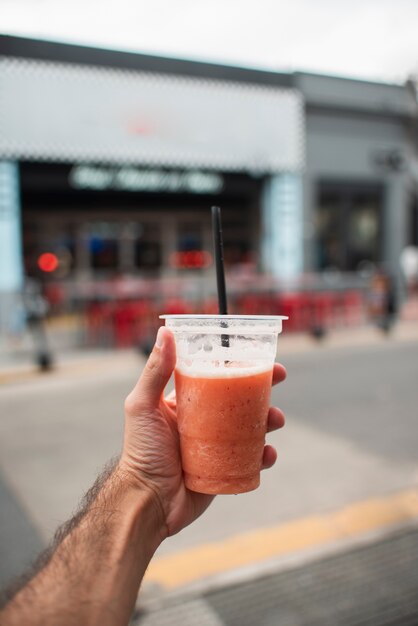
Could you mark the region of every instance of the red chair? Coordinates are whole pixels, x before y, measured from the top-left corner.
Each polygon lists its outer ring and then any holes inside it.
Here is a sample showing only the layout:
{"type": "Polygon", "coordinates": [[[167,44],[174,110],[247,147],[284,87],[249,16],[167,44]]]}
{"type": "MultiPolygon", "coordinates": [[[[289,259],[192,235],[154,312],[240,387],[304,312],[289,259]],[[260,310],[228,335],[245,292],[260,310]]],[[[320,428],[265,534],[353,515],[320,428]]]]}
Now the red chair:
{"type": "Polygon", "coordinates": [[[333,324],[334,320],[335,306],[335,299],[332,293],[324,292],[316,293],[313,299],[313,325],[326,329],[330,328],[333,324]]]}
{"type": "Polygon", "coordinates": [[[178,298],[171,298],[165,302],[163,309],[166,314],[178,315],[183,314],[188,314],[192,312],[192,308],[189,303],[182,299],[178,298]]]}
{"type": "Polygon", "coordinates": [[[113,341],[114,331],[113,316],[114,310],[113,303],[109,302],[92,302],[87,305],[87,308],[85,314],[86,318],[87,334],[87,344],[93,346],[105,346],[112,345],[113,341]]]}
{"type": "Polygon", "coordinates": [[[364,319],[364,307],[363,300],[361,292],[357,291],[349,291],[344,294],[343,299],[344,317],[344,321],[346,325],[351,326],[358,325],[362,323],[364,319]]]}
{"type": "Polygon", "coordinates": [[[286,323],[286,329],[293,331],[299,331],[306,330],[306,326],[308,319],[306,307],[308,302],[306,294],[296,293],[289,293],[280,295],[280,313],[290,318],[286,323]]]}
{"type": "Polygon", "coordinates": [[[213,315],[217,315],[219,312],[218,302],[216,298],[212,298],[204,301],[201,307],[201,312],[202,314],[213,315]]]}
{"type": "Polygon", "coordinates": [[[121,348],[125,348],[134,345],[134,327],[135,317],[133,309],[129,302],[121,302],[116,305],[113,320],[114,318],[114,334],[116,347],[121,348]]]}

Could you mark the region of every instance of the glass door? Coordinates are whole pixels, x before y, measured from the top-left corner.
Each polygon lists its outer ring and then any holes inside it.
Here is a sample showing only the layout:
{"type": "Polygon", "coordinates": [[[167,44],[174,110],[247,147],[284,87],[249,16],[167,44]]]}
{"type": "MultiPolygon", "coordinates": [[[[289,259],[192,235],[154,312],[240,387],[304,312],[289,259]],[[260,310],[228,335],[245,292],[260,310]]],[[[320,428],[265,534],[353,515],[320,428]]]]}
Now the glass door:
{"type": "Polygon", "coordinates": [[[377,265],[381,262],[383,192],[379,186],[351,183],[322,183],[319,187],[318,203],[316,217],[317,263],[318,270],[359,271],[366,265],[377,265]]]}

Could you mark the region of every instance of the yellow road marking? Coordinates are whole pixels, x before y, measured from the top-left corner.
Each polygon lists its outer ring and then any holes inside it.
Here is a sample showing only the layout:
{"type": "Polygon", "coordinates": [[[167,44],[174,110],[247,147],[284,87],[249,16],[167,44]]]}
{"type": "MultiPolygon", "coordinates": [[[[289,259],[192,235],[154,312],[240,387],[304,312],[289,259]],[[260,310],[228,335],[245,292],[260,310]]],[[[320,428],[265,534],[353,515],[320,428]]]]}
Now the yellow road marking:
{"type": "Polygon", "coordinates": [[[327,514],[311,516],[273,527],[263,528],[228,538],[222,541],[199,546],[171,555],[160,557],[151,562],[146,574],[146,580],[168,589],[172,589],[212,575],[306,549],[328,544],[338,540],[359,537],[368,532],[384,529],[403,522],[418,519],[418,489],[410,489],[388,496],[354,503],[336,511],[327,514]]]}
{"type": "Polygon", "coordinates": [[[34,378],[40,375],[39,371],[34,369],[35,370],[27,370],[10,372],[8,371],[4,373],[0,373],[0,385],[3,385],[11,383],[26,381],[34,378]]]}
{"type": "Polygon", "coordinates": [[[25,368],[2,372],[0,370],[0,386],[11,383],[26,382],[29,380],[38,378],[41,379],[62,377],[70,373],[83,374],[84,372],[95,373],[100,370],[106,369],[114,371],[115,367],[120,367],[120,363],[127,368],[135,368],[138,372],[142,370],[143,364],[139,356],[133,355],[126,356],[122,353],[116,353],[108,354],[90,359],[82,360],[71,362],[60,362],[53,364],[52,369],[45,372],[42,371],[34,364],[25,368]]]}

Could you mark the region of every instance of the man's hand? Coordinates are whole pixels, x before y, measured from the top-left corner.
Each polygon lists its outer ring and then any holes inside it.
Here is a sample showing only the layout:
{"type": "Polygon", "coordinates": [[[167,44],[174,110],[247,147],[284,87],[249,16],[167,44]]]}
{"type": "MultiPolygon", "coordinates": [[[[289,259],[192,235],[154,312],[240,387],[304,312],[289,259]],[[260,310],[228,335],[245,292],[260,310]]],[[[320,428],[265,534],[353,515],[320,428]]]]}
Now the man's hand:
{"type": "MultiPolygon", "coordinates": [[[[95,626],[120,626],[128,624],[142,579],[150,560],[161,541],[167,536],[177,532],[197,518],[210,504],[212,497],[190,491],[184,486],[176,421],[176,405],[174,396],[164,399],[163,391],[174,369],[176,360],[174,338],[170,331],[163,327],[159,331],[154,349],[136,386],[127,399],[124,446],[119,462],[98,478],[84,498],[77,514],[57,531],[53,544],[40,558],[34,570],[9,595],[10,599],[1,612],[0,621],[3,626],[56,626],[78,626],[83,623],[95,626]]],[[[280,409],[270,408],[268,430],[274,430],[284,425],[284,417],[280,409]]],[[[276,459],[276,452],[270,445],[264,448],[263,468],[271,467],[276,459]]],[[[272,384],[282,381],[286,374],[283,366],[275,365],[272,384]]]]}
{"type": "MultiPolygon", "coordinates": [[[[214,497],[193,492],[187,489],[184,484],[181,464],[179,440],[176,424],[176,405],[174,393],[164,399],[163,392],[175,366],[176,359],[174,337],[170,330],[162,326],[158,333],[156,343],[138,383],[125,401],[125,434],[123,451],[120,462],[121,468],[129,473],[134,481],[152,492],[161,515],[162,531],[166,536],[175,534],[196,519],[209,505],[214,497]]],[[[278,409],[272,407],[269,412],[268,431],[276,430],[284,425],[284,414],[278,409]]],[[[263,469],[269,468],[275,463],[277,455],[273,446],[265,446],[263,460],[263,469]]],[[[285,380],[286,372],[282,365],[275,364],[272,384],[285,380]]]]}

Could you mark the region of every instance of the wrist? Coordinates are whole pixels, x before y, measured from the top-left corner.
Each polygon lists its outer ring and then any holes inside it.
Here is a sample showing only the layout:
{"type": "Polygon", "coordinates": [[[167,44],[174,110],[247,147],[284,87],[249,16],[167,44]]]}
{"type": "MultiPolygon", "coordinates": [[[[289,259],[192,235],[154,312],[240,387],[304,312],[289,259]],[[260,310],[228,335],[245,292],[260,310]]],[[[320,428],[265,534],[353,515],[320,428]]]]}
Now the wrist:
{"type": "Polygon", "coordinates": [[[130,520],[132,535],[142,534],[145,526],[147,535],[150,540],[149,544],[155,551],[163,540],[168,537],[168,532],[165,515],[161,499],[156,489],[150,482],[143,478],[122,459],[120,459],[115,469],[114,477],[123,486],[123,490],[125,494],[126,511],[130,520]]]}

